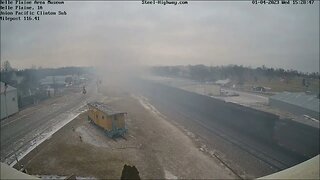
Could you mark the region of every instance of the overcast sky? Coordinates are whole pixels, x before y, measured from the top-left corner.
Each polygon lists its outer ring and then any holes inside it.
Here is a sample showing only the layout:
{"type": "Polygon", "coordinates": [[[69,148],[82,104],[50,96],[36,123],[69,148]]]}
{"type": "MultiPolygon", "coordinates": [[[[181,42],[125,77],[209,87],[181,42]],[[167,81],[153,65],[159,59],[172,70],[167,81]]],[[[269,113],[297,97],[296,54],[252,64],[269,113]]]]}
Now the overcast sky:
{"type": "Polygon", "coordinates": [[[255,67],[265,65],[269,67],[279,67],[287,69],[294,69],[306,72],[319,72],[319,1],[312,5],[253,5],[251,1],[209,2],[201,2],[189,1],[189,5],[142,5],[141,1],[127,2],[82,2],[69,2],[57,9],[66,10],[69,15],[63,16],[40,17],[40,22],[1,22],[1,61],[8,60],[12,66],[18,68],[28,68],[32,65],[46,67],[75,66],[110,66],[138,64],[147,65],[185,65],[192,64],[221,65],[236,64],[255,67]]]}

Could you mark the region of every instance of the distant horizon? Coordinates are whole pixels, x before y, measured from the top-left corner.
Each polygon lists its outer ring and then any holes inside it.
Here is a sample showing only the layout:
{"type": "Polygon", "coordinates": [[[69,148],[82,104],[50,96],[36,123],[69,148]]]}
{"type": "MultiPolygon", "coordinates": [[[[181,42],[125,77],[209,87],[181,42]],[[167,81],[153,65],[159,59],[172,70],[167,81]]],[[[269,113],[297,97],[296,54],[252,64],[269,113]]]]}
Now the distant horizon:
{"type": "MultiPolygon", "coordinates": [[[[140,66],[143,67],[166,67],[183,66],[190,66],[203,65],[207,67],[220,67],[237,66],[241,66],[245,68],[249,68],[254,69],[260,68],[264,66],[268,69],[272,68],[275,69],[282,69],[286,71],[290,70],[297,71],[297,72],[305,74],[320,73],[319,71],[315,72],[308,72],[300,71],[296,69],[291,69],[280,67],[274,67],[263,65],[254,67],[252,66],[248,66],[240,64],[232,64],[216,65],[198,64],[200,63],[196,64],[186,64],[168,65],[150,65],[140,66]]],[[[9,62],[11,65],[12,68],[18,70],[37,69],[57,69],[61,68],[78,67],[88,67],[97,68],[94,66],[82,66],[78,65],[72,66],[64,66],[48,67],[36,66],[35,64],[35,68],[31,67],[21,68],[17,68],[10,63],[10,61],[9,62]]],[[[1,64],[2,66],[2,63],[1,64]]]]}

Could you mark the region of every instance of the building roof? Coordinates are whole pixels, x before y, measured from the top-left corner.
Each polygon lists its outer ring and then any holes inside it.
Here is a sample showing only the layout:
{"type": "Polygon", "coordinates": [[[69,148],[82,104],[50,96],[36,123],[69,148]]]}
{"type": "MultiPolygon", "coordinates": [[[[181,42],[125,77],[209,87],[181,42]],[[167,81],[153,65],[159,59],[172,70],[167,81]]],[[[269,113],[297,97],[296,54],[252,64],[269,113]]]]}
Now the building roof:
{"type": "Polygon", "coordinates": [[[219,80],[215,81],[215,85],[216,84],[224,85],[229,83],[230,82],[232,81],[230,79],[226,79],[224,80],[219,80]]]}
{"type": "Polygon", "coordinates": [[[314,111],[319,112],[319,100],[316,95],[308,95],[303,92],[297,93],[287,92],[283,92],[281,93],[280,93],[270,97],[270,99],[278,100],[286,103],[298,106],[302,108],[308,109],[314,111]]]}
{"type": "Polygon", "coordinates": [[[276,173],[266,176],[258,178],[259,179],[319,179],[319,166],[320,156],[318,155],[306,161],[294,166],[276,173]]]}
{"type": "Polygon", "coordinates": [[[40,84],[42,85],[46,85],[59,84],[63,84],[67,83],[65,81],[67,76],[46,76],[46,77],[40,80],[40,84]]]}
{"type": "Polygon", "coordinates": [[[102,111],[108,115],[123,114],[125,114],[125,112],[116,111],[111,108],[105,104],[100,102],[91,102],[89,103],[88,104],[88,105],[96,108],[100,110],[101,111],[102,111]]]}
{"type": "MultiPolygon", "coordinates": [[[[5,83],[1,82],[0,83],[0,94],[4,93],[5,89],[5,83]]],[[[15,90],[17,89],[13,87],[9,85],[8,84],[7,91],[8,92],[14,90],[15,90]]]]}

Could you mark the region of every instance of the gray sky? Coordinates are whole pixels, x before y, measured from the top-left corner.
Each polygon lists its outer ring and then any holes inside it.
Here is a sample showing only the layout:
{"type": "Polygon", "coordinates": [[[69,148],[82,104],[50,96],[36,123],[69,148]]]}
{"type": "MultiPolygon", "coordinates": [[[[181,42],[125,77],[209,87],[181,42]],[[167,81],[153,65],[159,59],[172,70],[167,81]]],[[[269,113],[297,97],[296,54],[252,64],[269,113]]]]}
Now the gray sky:
{"type": "Polygon", "coordinates": [[[237,2],[233,1],[227,2],[201,2],[189,1],[189,5],[142,5],[141,1],[127,2],[80,2],[69,2],[57,9],[67,9],[68,16],[42,16],[40,22],[1,22],[1,60],[9,60],[12,65],[17,68],[29,68],[32,64],[44,67],[77,66],[94,66],[151,65],[183,65],[194,64],[221,65],[236,64],[255,67],[265,65],[269,67],[281,67],[287,69],[295,69],[306,72],[319,72],[319,1],[312,5],[254,5],[249,1],[237,2]]]}

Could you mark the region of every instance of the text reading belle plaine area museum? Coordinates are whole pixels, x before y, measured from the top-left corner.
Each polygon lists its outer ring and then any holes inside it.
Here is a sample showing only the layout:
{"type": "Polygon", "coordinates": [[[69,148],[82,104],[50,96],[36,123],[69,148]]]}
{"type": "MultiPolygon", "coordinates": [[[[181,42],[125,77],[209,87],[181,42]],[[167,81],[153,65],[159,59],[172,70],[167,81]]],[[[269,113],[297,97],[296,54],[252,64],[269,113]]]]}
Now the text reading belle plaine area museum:
{"type": "Polygon", "coordinates": [[[14,1],[10,0],[1,0],[0,9],[0,16],[1,14],[0,20],[3,21],[25,21],[40,20],[41,15],[42,16],[48,16],[67,15],[67,12],[64,10],[62,8],[65,3],[64,1],[56,1],[58,0],[52,1],[42,1],[36,0],[32,1],[24,0],[18,0],[14,1]],[[51,10],[54,9],[58,9],[56,8],[52,8],[49,6],[59,6],[58,10],[51,10]]]}

